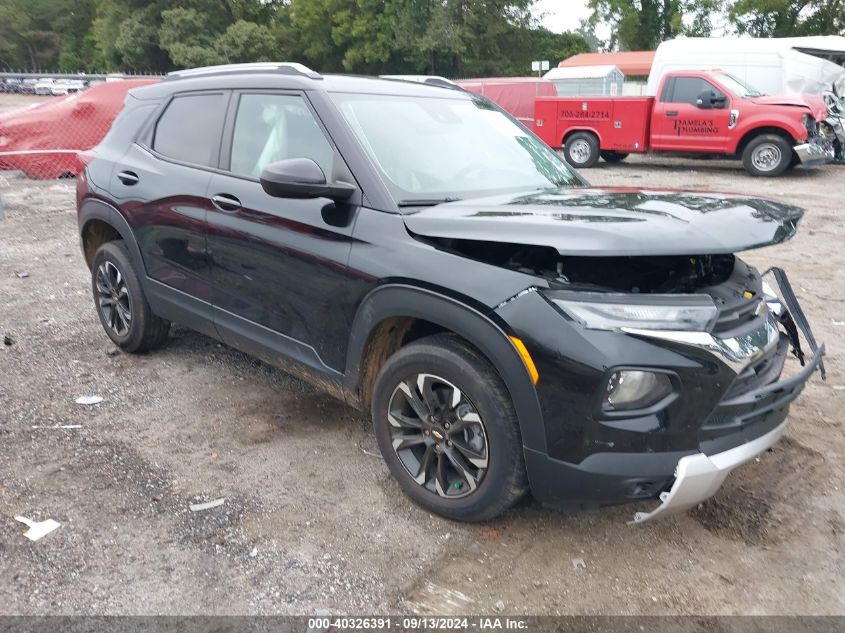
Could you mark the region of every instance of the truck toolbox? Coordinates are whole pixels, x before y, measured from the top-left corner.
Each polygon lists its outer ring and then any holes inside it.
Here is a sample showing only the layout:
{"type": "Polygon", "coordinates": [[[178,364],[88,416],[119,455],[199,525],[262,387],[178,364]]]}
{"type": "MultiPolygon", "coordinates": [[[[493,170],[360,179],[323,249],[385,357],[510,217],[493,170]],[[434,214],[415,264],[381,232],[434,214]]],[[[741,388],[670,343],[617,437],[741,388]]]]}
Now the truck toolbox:
{"type": "Polygon", "coordinates": [[[650,97],[611,98],[605,97],[570,98],[541,97],[536,100],[535,118],[539,121],[537,130],[542,139],[552,146],[562,146],[567,135],[578,130],[592,130],[599,136],[601,149],[628,152],[644,151],[647,146],[650,114],[654,100],[650,97]],[[541,119],[543,124],[539,125],[541,119]]]}

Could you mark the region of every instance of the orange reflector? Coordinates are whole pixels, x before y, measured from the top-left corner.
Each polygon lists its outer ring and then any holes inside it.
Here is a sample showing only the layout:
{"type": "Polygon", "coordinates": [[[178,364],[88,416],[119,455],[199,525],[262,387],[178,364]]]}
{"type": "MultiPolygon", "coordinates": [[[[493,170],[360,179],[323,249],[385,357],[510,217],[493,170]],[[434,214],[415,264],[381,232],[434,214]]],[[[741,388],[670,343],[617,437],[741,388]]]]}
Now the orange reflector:
{"type": "Polygon", "coordinates": [[[536,384],[539,379],[539,374],[533,361],[528,351],[522,341],[518,338],[514,336],[509,336],[510,340],[518,352],[524,363],[529,373],[533,383],[536,384]]]}

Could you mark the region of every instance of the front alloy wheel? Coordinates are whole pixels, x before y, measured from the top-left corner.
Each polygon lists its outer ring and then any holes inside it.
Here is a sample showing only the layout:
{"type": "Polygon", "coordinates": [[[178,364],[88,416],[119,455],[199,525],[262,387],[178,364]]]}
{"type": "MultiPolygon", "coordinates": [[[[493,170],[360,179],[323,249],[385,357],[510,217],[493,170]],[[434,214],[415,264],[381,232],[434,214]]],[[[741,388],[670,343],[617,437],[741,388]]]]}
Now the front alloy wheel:
{"type": "Polygon", "coordinates": [[[420,373],[400,382],[392,394],[388,409],[388,421],[391,427],[391,443],[397,457],[416,483],[441,497],[458,498],[472,494],[477,488],[484,476],[488,466],[488,446],[483,422],[475,407],[455,385],[436,375],[420,373]]]}
{"type": "Polygon", "coordinates": [[[441,333],[418,339],[402,347],[384,362],[373,385],[371,408],[376,439],[389,470],[403,491],[419,505],[442,516],[463,521],[483,521],[499,515],[517,502],[528,488],[518,419],[509,393],[499,373],[479,351],[454,334],[441,333]]]}

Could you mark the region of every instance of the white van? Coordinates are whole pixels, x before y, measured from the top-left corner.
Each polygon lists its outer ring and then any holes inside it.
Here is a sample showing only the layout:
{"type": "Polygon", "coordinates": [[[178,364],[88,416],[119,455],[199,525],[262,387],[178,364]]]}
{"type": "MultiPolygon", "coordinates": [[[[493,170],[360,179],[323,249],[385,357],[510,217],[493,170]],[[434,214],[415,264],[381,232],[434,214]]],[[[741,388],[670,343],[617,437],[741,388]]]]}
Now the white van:
{"type": "Polygon", "coordinates": [[[821,95],[835,85],[839,94],[845,94],[845,36],[814,36],[794,38],[680,38],[662,43],[656,51],[646,91],[647,95],[654,96],[664,74],[677,70],[712,69],[717,68],[738,78],[744,83],[765,94],[808,93],[821,95]]]}

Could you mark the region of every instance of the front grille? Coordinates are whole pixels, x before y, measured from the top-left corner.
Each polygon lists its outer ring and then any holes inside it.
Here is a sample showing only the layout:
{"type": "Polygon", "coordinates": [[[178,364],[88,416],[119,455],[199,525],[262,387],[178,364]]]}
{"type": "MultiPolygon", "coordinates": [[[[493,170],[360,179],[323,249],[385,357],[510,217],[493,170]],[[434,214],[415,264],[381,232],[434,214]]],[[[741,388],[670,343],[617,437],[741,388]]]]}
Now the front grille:
{"type": "Polygon", "coordinates": [[[776,381],[781,374],[788,352],[789,343],[786,337],[782,336],[777,345],[761,358],[753,363],[737,376],[724,398],[726,401],[763,386],[776,381]]]}
{"type": "MultiPolygon", "coordinates": [[[[722,399],[723,404],[730,403],[731,400],[777,381],[781,375],[788,352],[789,342],[786,336],[782,335],[777,345],[760,358],[747,367],[743,372],[738,375],[722,399]]],[[[703,431],[711,431],[722,430],[736,426],[737,420],[735,416],[717,409],[702,427],[703,431]]]]}
{"type": "Polygon", "coordinates": [[[760,296],[756,296],[749,299],[740,296],[735,299],[726,301],[719,306],[719,314],[713,332],[723,338],[729,338],[738,332],[747,329],[748,325],[761,318],[758,314],[758,309],[761,315],[766,315],[765,310],[760,310],[759,306],[763,300],[760,296]]]}

